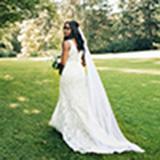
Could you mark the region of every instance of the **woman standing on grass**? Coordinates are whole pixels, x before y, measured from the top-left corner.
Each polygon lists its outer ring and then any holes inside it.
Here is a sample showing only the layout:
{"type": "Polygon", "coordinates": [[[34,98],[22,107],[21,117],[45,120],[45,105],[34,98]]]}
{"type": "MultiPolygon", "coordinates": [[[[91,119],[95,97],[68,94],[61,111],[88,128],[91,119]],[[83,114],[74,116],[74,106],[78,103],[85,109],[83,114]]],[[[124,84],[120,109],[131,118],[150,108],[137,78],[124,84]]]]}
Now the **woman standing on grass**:
{"type": "Polygon", "coordinates": [[[110,104],[109,100],[102,83],[99,75],[94,64],[83,33],[80,28],[78,23],[75,21],[68,21],[64,23],[64,32],[63,51],[62,53],[59,74],[61,75],[60,84],[60,93],[58,102],[56,107],[48,124],[53,127],[62,134],[64,140],[73,150],[84,154],[88,152],[108,154],[115,153],[115,152],[120,153],[126,151],[144,152],[144,150],[137,145],[127,140],[121,131],[116,120],[110,104]]]}

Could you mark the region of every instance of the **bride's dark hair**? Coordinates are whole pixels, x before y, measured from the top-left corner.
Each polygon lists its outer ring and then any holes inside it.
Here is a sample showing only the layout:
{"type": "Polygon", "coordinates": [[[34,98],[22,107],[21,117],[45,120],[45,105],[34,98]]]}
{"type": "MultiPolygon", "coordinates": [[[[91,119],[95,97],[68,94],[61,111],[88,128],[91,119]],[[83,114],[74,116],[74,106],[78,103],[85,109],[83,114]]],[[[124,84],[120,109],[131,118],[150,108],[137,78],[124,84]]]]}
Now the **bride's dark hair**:
{"type": "Polygon", "coordinates": [[[69,25],[71,29],[71,34],[69,36],[65,36],[64,39],[65,40],[75,38],[77,43],[77,47],[79,51],[82,50],[84,50],[84,40],[82,38],[80,33],[78,29],[79,25],[79,23],[74,20],[70,21],[67,21],[63,24],[66,25],[64,24],[69,24],[69,25]]]}

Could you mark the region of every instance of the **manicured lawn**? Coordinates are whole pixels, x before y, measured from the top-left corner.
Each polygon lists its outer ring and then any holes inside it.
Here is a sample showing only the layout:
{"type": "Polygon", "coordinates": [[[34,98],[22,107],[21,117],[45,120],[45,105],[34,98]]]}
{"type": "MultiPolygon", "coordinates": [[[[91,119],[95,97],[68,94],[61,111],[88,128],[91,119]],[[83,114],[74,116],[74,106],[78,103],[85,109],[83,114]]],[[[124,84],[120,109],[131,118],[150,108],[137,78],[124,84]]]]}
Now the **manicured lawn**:
{"type": "Polygon", "coordinates": [[[89,154],[83,155],[74,152],[66,145],[61,136],[55,129],[47,125],[57,101],[59,92],[59,74],[51,68],[51,62],[41,62],[25,60],[17,61],[10,61],[8,60],[0,61],[0,160],[158,160],[160,156],[160,92],[160,74],[147,74],[124,72],[115,69],[122,68],[127,68],[141,70],[151,70],[156,71],[160,70],[160,59],[154,59],[119,59],[95,60],[96,67],[107,67],[114,68],[114,70],[98,70],[112,105],[113,110],[123,132],[128,139],[144,148],[146,152],[144,153],[126,152],[121,154],[105,155],[89,154]]]}

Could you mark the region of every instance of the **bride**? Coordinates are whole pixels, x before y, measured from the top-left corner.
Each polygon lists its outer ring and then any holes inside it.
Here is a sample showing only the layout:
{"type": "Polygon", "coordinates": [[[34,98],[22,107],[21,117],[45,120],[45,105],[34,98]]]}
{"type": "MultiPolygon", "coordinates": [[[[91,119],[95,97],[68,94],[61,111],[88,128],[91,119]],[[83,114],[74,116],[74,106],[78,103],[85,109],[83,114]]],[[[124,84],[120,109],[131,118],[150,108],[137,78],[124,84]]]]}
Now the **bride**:
{"type": "Polygon", "coordinates": [[[66,21],[64,24],[64,39],[62,47],[62,52],[60,65],[59,69],[60,79],[60,93],[58,101],[54,111],[48,123],[48,125],[53,127],[62,134],[63,139],[73,151],[76,151],[84,154],[88,152],[108,154],[117,153],[121,153],[125,151],[145,152],[142,148],[135,144],[129,141],[123,134],[119,127],[113,112],[106,92],[101,81],[100,77],[92,60],[90,52],[88,48],[87,42],[83,33],[77,21],[66,21]]]}

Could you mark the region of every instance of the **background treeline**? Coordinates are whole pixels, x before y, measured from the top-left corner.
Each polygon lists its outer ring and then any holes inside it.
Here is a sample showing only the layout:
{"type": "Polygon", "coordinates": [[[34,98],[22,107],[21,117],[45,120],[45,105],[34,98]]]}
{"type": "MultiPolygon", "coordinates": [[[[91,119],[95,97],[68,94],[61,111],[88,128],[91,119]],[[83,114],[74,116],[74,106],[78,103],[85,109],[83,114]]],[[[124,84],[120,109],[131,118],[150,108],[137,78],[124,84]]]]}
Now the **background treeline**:
{"type": "Polygon", "coordinates": [[[56,53],[56,50],[60,50],[61,44],[63,37],[62,27],[65,20],[70,19],[75,19],[79,21],[84,31],[87,38],[89,47],[92,52],[100,53],[115,52],[121,52],[142,50],[155,49],[160,49],[160,0],[119,0],[118,9],[115,13],[107,0],[84,0],[82,4],[80,0],[64,0],[58,3],[50,0],[25,0],[21,1],[15,0],[4,0],[0,2],[0,57],[11,56],[15,56],[19,53],[24,56],[44,56],[56,53]]]}

